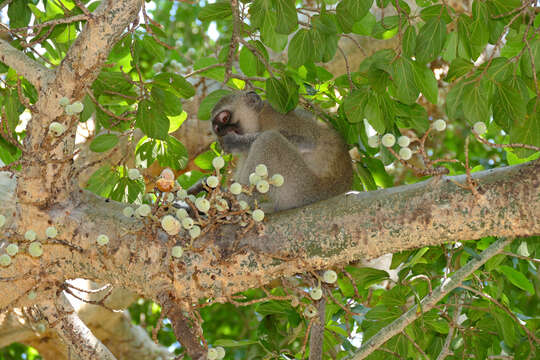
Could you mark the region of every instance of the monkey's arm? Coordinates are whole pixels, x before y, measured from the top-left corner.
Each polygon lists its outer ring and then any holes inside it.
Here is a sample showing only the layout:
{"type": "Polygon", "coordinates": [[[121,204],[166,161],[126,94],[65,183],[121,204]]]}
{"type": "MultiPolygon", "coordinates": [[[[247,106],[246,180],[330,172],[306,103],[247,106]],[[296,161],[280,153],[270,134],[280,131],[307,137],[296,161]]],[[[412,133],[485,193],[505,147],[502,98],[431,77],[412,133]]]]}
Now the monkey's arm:
{"type": "Polygon", "coordinates": [[[227,152],[231,153],[235,153],[248,152],[252,144],[261,133],[252,133],[239,135],[238,133],[230,132],[221,138],[220,142],[223,149],[227,152]]]}
{"type": "MultiPolygon", "coordinates": [[[[252,133],[239,135],[239,134],[231,132],[221,138],[221,144],[224,150],[231,153],[248,152],[253,143],[263,132],[252,133]]],[[[302,135],[291,134],[287,132],[279,132],[283,137],[293,145],[302,153],[314,150],[316,146],[315,142],[302,135]]]]}

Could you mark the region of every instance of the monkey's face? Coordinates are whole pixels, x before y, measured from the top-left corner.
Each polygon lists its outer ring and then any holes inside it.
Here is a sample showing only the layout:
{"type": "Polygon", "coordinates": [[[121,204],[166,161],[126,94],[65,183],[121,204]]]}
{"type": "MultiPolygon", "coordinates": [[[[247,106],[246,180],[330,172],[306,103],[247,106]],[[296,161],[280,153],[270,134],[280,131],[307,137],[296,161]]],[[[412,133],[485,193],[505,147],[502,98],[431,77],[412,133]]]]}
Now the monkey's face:
{"type": "Polygon", "coordinates": [[[232,132],[235,133],[240,134],[244,133],[241,130],[240,123],[237,121],[233,122],[233,114],[231,110],[221,109],[212,119],[212,125],[214,131],[218,137],[222,137],[232,132]]]}
{"type": "Polygon", "coordinates": [[[247,92],[239,92],[228,95],[224,97],[217,103],[212,111],[212,128],[216,135],[220,138],[230,133],[241,135],[255,132],[259,130],[258,118],[258,114],[263,105],[261,98],[253,91],[247,92]]]}

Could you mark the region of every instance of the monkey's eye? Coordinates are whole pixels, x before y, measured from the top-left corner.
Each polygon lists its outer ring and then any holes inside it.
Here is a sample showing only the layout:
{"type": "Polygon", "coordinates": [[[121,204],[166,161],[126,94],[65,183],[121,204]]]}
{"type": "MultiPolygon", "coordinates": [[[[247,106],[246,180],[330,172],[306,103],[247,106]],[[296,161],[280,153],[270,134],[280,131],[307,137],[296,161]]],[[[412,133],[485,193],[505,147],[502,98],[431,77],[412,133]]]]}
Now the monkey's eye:
{"type": "Polygon", "coordinates": [[[229,123],[231,118],[231,114],[229,111],[225,110],[226,111],[222,111],[215,116],[214,121],[221,124],[227,124],[229,123]]]}

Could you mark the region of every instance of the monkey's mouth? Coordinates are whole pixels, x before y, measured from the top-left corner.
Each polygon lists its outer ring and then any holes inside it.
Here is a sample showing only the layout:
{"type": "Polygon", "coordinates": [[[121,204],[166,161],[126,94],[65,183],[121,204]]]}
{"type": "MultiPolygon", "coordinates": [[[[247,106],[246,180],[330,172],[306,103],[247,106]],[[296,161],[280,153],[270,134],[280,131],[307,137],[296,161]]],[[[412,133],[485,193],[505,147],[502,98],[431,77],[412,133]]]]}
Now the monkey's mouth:
{"type": "Polygon", "coordinates": [[[229,123],[227,124],[214,124],[214,132],[220,137],[222,137],[230,133],[235,133],[241,136],[242,132],[239,125],[237,124],[233,124],[229,123]]]}

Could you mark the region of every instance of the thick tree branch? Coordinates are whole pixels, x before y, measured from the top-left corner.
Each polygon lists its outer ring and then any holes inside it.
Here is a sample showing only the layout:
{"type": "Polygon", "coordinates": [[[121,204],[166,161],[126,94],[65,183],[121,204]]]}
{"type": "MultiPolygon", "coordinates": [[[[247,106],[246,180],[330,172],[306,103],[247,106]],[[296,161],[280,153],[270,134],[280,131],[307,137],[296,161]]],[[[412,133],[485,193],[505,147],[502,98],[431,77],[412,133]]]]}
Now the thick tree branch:
{"type": "Polygon", "coordinates": [[[56,86],[62,88],[67,80],[73,87],[74,94],[68,93],[76,98],[81,98],[84,94],[84,89],[91,84],[98,74],[110,51],[126,28],[129,23],[135,20],[142,4],[142,0],[107,0],[101,2],[98,8],[92,13],[92,17],[87,22],[84,28],[71,47],[57,70],[57,75],[55,81],[56,86]],[[76,83],[72,84],[75,79],[76,83]]]}
{"type": "Polygon", "coordinates": [[[88,328],[80,319],[64,294],[63,293],[58,297],[58,302],[56,306],[50,305],[44,305],[43,311],[51,327],[55,329],[60,337],[81,360],[116,360],[114,356],[92,333],[88,328]]]}
{"type": "Polygon", "coordinates": [[[77,38],[56,70],[55,77],[50,83],[46,92],[40,92],[38,100],[35,105],[35,113],[28,128],[28,133],[24,141],[30,155],[25,157],[35,161],[27,164],[19,174],[23,180],[18,185],[19,198],[22,203],[46,207],[66,199],[66,195],[78,186],[73,180],[69,160],[75,151],[75,135],[78,116],[67,115],[58,101],[65,96],[72,102],[83,97],[86,90],[96,79],[103,64],[107,60],[110,50],[130,23],[137,19],[137,15],[142,4],[141,0],[106,0],[101,3],[88,20],[77,38]],[[59,138],[52,137],[48,131],[49,124],[54,121],[63,124],[68,130],[59,138]],[[60,165],[50,164],[50,158],[69,159],[60,165]]]}
{"type": "Polygon", "coordinates": [[[365,342],[354,356],[353,360],[360,360],[365,358],[394,336],[403,331],[405,327],[421,316],[424,313],[432,309],[440,300],[454,289],[458,287],[464,279],[495,255],[503,251],[504,247],[510,244],[512,239],[508,238],[504,238],[498,240],[487,248],[478,259],[473,259],[447,279],[429,295],[422,299],[419,306],[415,305],[404,314],[382,329],[374,336],[365,342]]]}
{"type": "MultiPolygon", "coordinates": [[[[199,252],[186,250],[182,259],[171,258],[170,248],[177,240],[170,241],[158,226],[152,229],[145,221],[125,218],[122,214],[123,204],[110,202],[86,192],[72,194],[77,196],[63,207],[18,216],[31,217],[32,227],[38,234],[44,233],[49,222],[62,225],[58,238],[65,243],[44,243],[44,255],[38,260],[28,257],[17,257],[12,265],[0,271],[0,309],[7,306],[27,306],[35,303],[22,296],[33,287],[42,299],[54,297],[54,290],[47,283],[72,278],[87,278],[130,289],[148,298],[156,299],[157,294],[171,292],[176,298],[193,303],[199,298],[208,297],[225,302],[230,295],[249,288],[260,286],[278,277],[379,256],[383,254],[466,239],[477,239],[487,236],[527,236],[540,234],[540,177],[540,160],[530,163],[475,173],[473,177],[480,185],[481,200],[452,181],[466,182],[464,176],[435,179],[411,185],[363,193],[345,195],[305,207],[269,216],[264,236],[251,233],[237,236],[236,229],[224,225],[195,243],[196,247],[208,246],[199,252]],[[103,233],[111,239],[109,245],[100,248],[96,244],[96,236],[103,233]],[[229,248],[238,239],[237,248],[229,248]]],[[[11,217],[7,225],[10,230],[6,237],[16,239],[15,231],[20,234],[28,229],[15,229],[11,217]]]]}
{"type": "Polygon", "coordinates": [[[159,300],[165,315],[170,319],[176,337],[191,358],[195,360],[206,360],[206,352],[201,343],[202,330],[196,320],[197,319],[190,319],[184,315],[186,309],[183,309],[179,301],[169,294],[164,293],[159,295],[159,300]]]}
{"type": "Polygon", "coordinates": [[[20,75],[26,78],[29,82],[35,86],[38,92],[48,84],[53,79],[54,72],[27,56],[21,51],[11,46],[7,41],[0,39],[0,61],[12,68],[20,75]]]}

